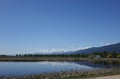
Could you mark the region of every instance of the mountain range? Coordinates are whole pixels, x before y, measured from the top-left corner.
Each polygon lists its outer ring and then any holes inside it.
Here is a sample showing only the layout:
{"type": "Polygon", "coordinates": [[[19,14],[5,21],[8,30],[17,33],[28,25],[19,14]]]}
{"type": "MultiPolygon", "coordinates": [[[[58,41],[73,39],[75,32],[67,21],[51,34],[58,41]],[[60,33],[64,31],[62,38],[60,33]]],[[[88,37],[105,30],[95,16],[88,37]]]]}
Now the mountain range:
{"type": "Polygon", "coordinates": [[[120,43],[114,43],[116,44],[111,44],[98,47],[93,47],[85,49],[81,49],[73,51],[54,51],[46,53],[43,53],[39,52],[39,54],[58,54],[56,55],[61,54],[79,54],[83,53],[88,54],[96,52],[105,52],[103,51],[111,52],[115,52],[120,53],[120,43]]]}
{"type": "Polygon", "coordinates": [[[115,52],[120,53],[120,43],[115,43],[117,44],[112,44],[99,47],[94,47],[86,49],[80,50],[75,51],[74,54],[85,53],[87,54],[95,52],[105,52],[103,51],[111,52],[115,52]]]}

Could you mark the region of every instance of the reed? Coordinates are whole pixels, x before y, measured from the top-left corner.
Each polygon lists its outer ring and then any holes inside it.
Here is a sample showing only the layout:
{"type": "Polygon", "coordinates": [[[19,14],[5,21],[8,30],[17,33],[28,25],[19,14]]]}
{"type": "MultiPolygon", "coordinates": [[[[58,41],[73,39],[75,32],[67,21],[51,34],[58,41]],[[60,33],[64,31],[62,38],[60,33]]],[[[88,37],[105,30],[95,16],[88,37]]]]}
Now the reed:
{"type": "Polygon", "coordinates": [[[109,75],[113,75],[120,74],[120,67],[112,67],[114,68],[104,69],[91,70],[87,71],[73,71],[59,72],[51,73],[37,74],[32,74],[20,76],[0,76],[0,79],[74,79],[72,78],[76,79],[79,78],[80,79],[94,77],[102,76],[109,75]]]}

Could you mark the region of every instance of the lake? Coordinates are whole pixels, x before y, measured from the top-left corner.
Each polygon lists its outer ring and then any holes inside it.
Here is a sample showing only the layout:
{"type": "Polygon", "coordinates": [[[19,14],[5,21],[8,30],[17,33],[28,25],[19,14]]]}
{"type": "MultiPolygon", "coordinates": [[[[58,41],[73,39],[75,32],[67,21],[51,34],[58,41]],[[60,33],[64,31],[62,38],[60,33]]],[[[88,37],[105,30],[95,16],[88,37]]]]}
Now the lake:
{"type": "Polygon", "coordinates": [[[118,64],[114,63],[115,64],[109,63],[102,63],[104,62],[99,63],[85,62],[76,62],[68,61],[70,62],[66,61],[56,62],[47,61],[43,61],[41,62],[0,62],[0,74],[1,76],[6,75],[6,76],[11,75],[19,75],[34,74],[44,73],[53,72],[67,71],[76,70],[85,70],[83,71],[88,70],[93,70],[103,68],[108,68],[114,66],[112,65],[116,66],[120,66],[120,64],[116,63],[118,64]]]}

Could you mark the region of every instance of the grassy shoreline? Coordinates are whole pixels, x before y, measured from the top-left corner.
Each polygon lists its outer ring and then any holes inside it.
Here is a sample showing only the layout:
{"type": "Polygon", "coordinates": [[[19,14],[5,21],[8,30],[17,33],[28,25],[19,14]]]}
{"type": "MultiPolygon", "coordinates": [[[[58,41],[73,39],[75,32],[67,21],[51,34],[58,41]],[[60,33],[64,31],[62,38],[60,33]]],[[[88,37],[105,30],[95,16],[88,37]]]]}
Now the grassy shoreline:
{"type": "Polygon", "coordinates": [[[120,58],[95,58],[93,59],[87,58],[73,57],[16,57],[12,56],[10,57],[0,57],[0,61],[116,61],[120,62],[120,58]]]}
{"type": "Polygon", "coordinates": [[[0,76],[0,79],[87,79],[85,78],[89,79],[87,78],[92,78],[104,76],[116,75],[120,75],[120,68],[112,68],[110,69],[100,69],[96,70],[82,71],[71,71],[61,72],[51,73],[37,74],[31,75],[17,76],[0,76]]]}

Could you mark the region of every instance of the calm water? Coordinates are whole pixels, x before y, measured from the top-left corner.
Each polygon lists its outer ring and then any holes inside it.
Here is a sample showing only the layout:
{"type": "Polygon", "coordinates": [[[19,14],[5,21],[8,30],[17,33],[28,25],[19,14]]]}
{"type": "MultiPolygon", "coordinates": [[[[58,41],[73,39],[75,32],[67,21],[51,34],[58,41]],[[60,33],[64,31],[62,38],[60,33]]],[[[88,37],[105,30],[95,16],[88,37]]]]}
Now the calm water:
{"type": "MultiPolygon", "coordinates": [[[[83,62],[50,62],[44,61],[42,62],[0,62],[0,75],[18,75],[33,74],[39,73],[54,72],[64,71],[77,70],[92,70],[102,68],[109,67],[113,66],[113,64],[99,63],[83,62]]],[[[117,65],[119,65],[118,63],[117,65]]]]}

